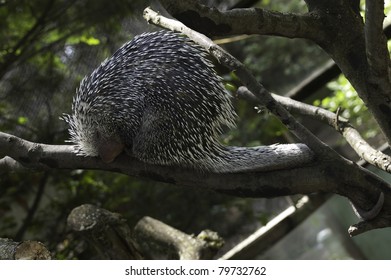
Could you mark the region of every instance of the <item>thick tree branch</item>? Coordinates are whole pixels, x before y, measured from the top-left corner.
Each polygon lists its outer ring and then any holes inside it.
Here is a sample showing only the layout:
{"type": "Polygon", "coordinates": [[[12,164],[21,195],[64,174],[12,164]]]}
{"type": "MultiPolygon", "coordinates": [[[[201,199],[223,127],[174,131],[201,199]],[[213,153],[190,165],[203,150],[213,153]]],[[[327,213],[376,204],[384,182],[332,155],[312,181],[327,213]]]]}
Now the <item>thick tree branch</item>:
{"type": "Polygon", "coordinates": [[[320,35],[316,27],[318,19],[311,14],[303,14],[283,13],[256,8],[245,8],[223,11],[200,4],[198,1],[188,0],[161,0],[162,5],[171,15],[193,29],[208,36],[219,35],[254,34],[275,35],[291,38],[315,38],[320,35]]]}
{"type": "Polygon", "coordinates": [[[51,260],[51,254],[44,245],[40,242],[36,241],[32,241],[16,242],[6,238],[0,238],[0,260],[51,260]]]}
{"type": "Polygon", "coordinates": [[[131,237],[131,232],[125,220],[118,214],[87,204],[85,204],[73,209],[69,215],[67,221],[68,226],[70,229],[83,235],[87,242],[95,248],[103,259],[134,259],[139,260],[143,258],[136,247],[134,241],[131,237]]]}
{"type": "Polygon", "coordinates": [[[391,123],[388,118],[391,114],[391,86],[388,69],[390,61],[385,39],[382,29],[382,24],[384,17],[383,4],[378,1],[367,1],[368,4],[365,25],[362,18],[359,14],[356,8],[352,7],[352,2],[347,0],[341,1],[336,0],[324,1],[306,0],[311,12],[319,14],[319,20],[322,24],[320,28],[326,36],[318,38],[320,40],[315,40],[333,59],[353,86],[376,120],[389,143],[391,142],[391,123]]]}
{"type": "Polygon", "coordinates": [[[372,0],[366,1],[365,22],[365,38],[367,57],[368,62],[371,73],[374,77],[389,79],[390,68],[390,58],[389,53],[387,47],[387,41],[383,31],[384,9],[384,0],[372,0]]]}
{"type": "MultiPolygon", "coordinates": [[[[216,191],[228,192],[234,195],[255,196],[264,196],[269,197],[279,195],[287,195],[293,193],[308,192],[312,192],[311,184],[308,181],[308,175],[318,176],[321,171],[294,176],[293,169],[279,170],[283,173],[278,172],[285,182],[283,182],[272,172],[219,174],[209,173],[176,167],[150,165],[124,155],[119,156],[117,161],[107,165],[98,158],[90,157],[77,156],[73,146],[67,145],[47,145],[30,142],[8,134],[0,133],[0,156],[7,156],[25,167],[38,170],[59,169],[96,169],[122,173],[132,176],[149,178],[164,182],[200,188],[210,188],[216,191]],[[269,187],[262,189],[257,187],[262,185],[269,186],[273,186],[274,190],[269,187]],[[292,189],[286,188],[287,181],[292,189]],[[255,175],[249,178],[249,174],[255,175]]],[[[311,167],[298,166],[299,170],[308,168],[313,171],[311,167]]],[[[330,190],[326,181],[325,184],[325,190],[330,190]]]]}
{"type": "Polygon", "coordinates": [[[34,143],[0,132],[0,155],[7,155],[27,167],[40,170],[57,169],[97,169],[125,174],[132,176],[146,178],[177,185],[203,189],[208,189],[237,196],[252,197],[272,197],[297,194],[308,194],[316,192],[336,193],[347,197],[362,209],[371,209],[378,199],[381,190],[385,195],[385,201],[382,211],[375,219],[370,221],[372,228],[387,227],[391,225],[391,189],[389,185],[373,174],[354,164],[340,166],[336,162],[320,161],[294,168],[262,172],[234,173],[223,174],[211,173],[202,173],[198,171],[177,167],[149,165],[124,155],[119,156],[113,163],[107,164],[103,162],[98,158],[77,156],[73,146],[61,145],[49,145],[34,143]]]}

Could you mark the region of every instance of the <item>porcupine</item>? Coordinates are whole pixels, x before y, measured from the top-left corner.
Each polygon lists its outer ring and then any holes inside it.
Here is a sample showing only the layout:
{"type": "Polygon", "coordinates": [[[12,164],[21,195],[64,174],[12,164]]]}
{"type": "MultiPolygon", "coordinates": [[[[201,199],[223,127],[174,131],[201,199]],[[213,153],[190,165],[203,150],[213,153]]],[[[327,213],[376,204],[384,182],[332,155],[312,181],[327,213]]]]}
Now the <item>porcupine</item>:
{"type": "Polygon", "coordinates": [[[76,144],[79,155],[98,156],[105,162],[112,162],[122,151],[146,163],[162,165],[178,166],[213,172],[237,172],[251,170],[276,169],[286,165],[287,157],[295,159],[295,163],[308,162],[311,157],[305,144],[288,144],[254,147],[250,148],[242,147],[224,146],[217,140],[223,127],[234,128],[236,115],[230,98],[205,51],[188,39],[172,32],[161,31],[141,34],[125,44],[88,76],[83,79],[73,100],[72,115],[64,115],[63,119],[69,124],[70,141],[76,144]]]}

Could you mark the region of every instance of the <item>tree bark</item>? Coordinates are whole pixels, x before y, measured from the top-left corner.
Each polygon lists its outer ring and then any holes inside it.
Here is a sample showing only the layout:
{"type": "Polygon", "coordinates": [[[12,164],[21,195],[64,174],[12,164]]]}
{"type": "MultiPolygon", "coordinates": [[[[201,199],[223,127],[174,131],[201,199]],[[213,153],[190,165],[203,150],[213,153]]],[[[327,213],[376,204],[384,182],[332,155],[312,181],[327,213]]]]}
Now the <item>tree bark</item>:
{"type": "Polygon", "coordinates": [[[69,215],[67,221],[68,227],[74,231],[82,234],[88,243],[94,247],[103,259],[112,259],[116,260],[120,259],[139,260],[144,258],[137,249],[133,239],[131,237],[131,231],[123,218],[118,214],[112,213],[104,209],[99,208],[89,204],[85,204],[73,209],[69,215]]]}
{"type": "Polygon", "coordinates": [[[0,238],[0,260],[51,260],[51,254],[42,243],[37,241],[33,241],[15,242],[10,239],[4,238],[0,238]]]}

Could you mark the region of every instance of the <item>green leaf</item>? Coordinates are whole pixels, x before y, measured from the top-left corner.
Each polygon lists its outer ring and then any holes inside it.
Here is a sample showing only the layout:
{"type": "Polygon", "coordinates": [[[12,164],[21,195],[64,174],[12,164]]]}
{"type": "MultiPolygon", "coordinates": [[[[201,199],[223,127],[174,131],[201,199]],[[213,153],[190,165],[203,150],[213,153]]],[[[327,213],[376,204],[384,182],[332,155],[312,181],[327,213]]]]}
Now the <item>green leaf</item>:
{"type": "Polygon", "coordinates": [[[84,43],[88,45],[98,45],[100,44],[100,40],[90,35],[86,35],[84,34],[80,36],[72,36],[68,38],[66,42],[69,44],[75,44],[84,43]]]}
{"type": "Polygon", "coordinates": [[[26,124],[28,120],[27,117],[25,117],[19,116],[17,120],[18,124],[22,125],[26,124]]]}
{"type": "Polygon", "coordinates": [[[237,87],[232,83],[225,83],[224,85],[226,90],[227,90],[231,92],[235,92],[237,89],[237,87]]]}
{"type": "Polygon", "coordinates": [[[94,37],[90,36],[83,36],[80,38],[80,42],[86,43],[88,45],[96,45],[100,44],[100,40],[94,37]]]}

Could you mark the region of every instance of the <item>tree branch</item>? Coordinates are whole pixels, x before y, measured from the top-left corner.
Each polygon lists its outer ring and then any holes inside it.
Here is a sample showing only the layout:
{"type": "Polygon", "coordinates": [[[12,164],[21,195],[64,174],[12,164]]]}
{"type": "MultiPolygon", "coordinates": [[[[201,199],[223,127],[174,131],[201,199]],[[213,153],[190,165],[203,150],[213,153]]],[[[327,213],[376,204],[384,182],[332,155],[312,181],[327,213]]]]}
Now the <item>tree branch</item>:
{"type": "Polygon", "coordinates": [[[23,165],[12,158],[8,156],[4,156],[6,157],[0,158],[0,174],[10,172],[14,172],[29,171],[31,170],[27,168],[23,166],[23,165]]]}
{"type": "Polygon", "coordinates": [[[150,217],[143,217],[137,224],[134,229],[134,235],[137,242],[142,251],[151,259],[161,259],[163,254],[163,259],[197,260],[204,259],[212,259],[218,249],[220,249],[224,243],[222,239],[215,232],[207,231],[202,232],[196,237],[188,235],[157,220],[150,217]]]}
{"type": "Polygon", "coordinates": [[[103,259],[134,259],[138,260],[143,259],[212,259],[218,249],[220,249],[224,242],[216,233],[208,231],[203,231],[200,235],[196,237],[188,235],[159,221],[149,217],[142,218],[136,225],[132,233],[126,222],[120,215],[89,204],[85,204],[73,209],[68,217],[67,222],[69,228],[79,233],[94,247],[95,247],[103,259]]]}
{"type": "Polygon", "coordinates": [[[84,204],[72,210],[68,217],[67,222],[69,228],[83,235],[86,240],[90,244],[96,249],[103,259],[124,259],[139,260],[143,258],[137,249],[135,244],[131,236],[131,232],[125,221],[120,215],[88,204],[84,204]]]}
{"type": "Polygon", "coordinates": [[[383,5],[382,0],[367,1],[366,24],[356,9],[357,4],[353,3],[349,0],[334,0],[324,1],[306,0],[307,4],[312,12],[319,15],[320,28],[326,36],[320,37],[315,42],[325,50],[337,64],[364,102],[374,117],[389,143],[391,143],[391,123],[389,120],[391,113],[391,86],[389,68],[390,59],[387,50],[385,38],[382,29],[382,24],[384,17],[383,5]]]}
{"type": "Polygon", "coordinates": [[[335,62],[330,59],[327,63],[316,70],[306,78],[284,95],[284,96],[289,97],[296,100],[303,100],[313,95],[317,91],[322,88],[330,81],[338,77],[341,73],[341,71],[335,63],[335,62]]]}
{"type": "Polygon", "coordinates": [[[365,22],[365,38],[367,57],[368,62],[371,72],[374,77],[381,78],[389,80],[390,70],[390,56],[387,47],[387,41],[383,31],[384,9],[384,0],[372,0],[366,1],[365,22]]]}
{"type": "Polygon", "coordinates": [[[197,1],[189,0],[161,0],[162,5],[171,15],[193,29],[208,36],[219,35],[254,34],[275,35],[291,38],[315,38],[320,35],[316,27],[318,19],[311,14],[303,14],[283,13],[256,8],[245,8],[222,11],[215,8],[210,8],[201,4],[197,1]]]}
{"type": "MultiPolygon", "coordinates": [[[[288,195],[299,191],[310,192],[314,191],[308,181],[308,175],[319,176],[318,172],[314,172],[311,166],[298,166],[298,170],[308,168],[314,173],[308,173],[303,176],[299,175],[293,176],[294,167],[273,172],[258,172],[219,174],[221,173],[209,173],[172,166],[164,166],[150,165],[125,155],[120,155],[116,161],[110,164],[106,164],[98,158],[78,156],[75,152],[74,146],[66,145],[49,145],[30,142],[8,134],[0,132],[0,156],[7,156],[12,158],[25,167],[38,170],[59,169],[95,169],[104,170],[126,174],[132,176],[149,178],[164,182],[186,186],[201,188],[209,188],[216,191],[229,192],[234,195],[255,196],[265,196],[269,197],[279,195],[288,195]],[[257,187],[263,185],[272,185],[275,189],[268,187],[264,189],[257,187]],[[286,180],[283,182],[274,174],[279,174],[286,180]],[[286,188],[287,181],[291,186],[291,190],[286,188]],[[249,174],[254,175],[249,178],[249,174]]],[[[325,190],[329,190],[328,183],[325,182],[325,190]]]]}
{"type": "Polygon", "coordinates": [[[381,213],[373,220],[365,222],[371,223],[372,228],[386,227],[391,225],[391,189],[389,185],[373,174],[354,164],[340,165],[332,161],[317,161],[307,165],[298,166],[294,168],[261,172],[233,173],[207,173],[178,167],[150,165],[121,154],[113,163],[107,164],[103,162],[98,158],[77,156],[73,146],[63,145],[50,145],[34,143],[0,132],[0,156],[7,155],[26,167],[39,170],[58,169],[94,169],[103,170],[125,174],[132,176],[151,179],[162,182],[201,189],[208,189],[236,196],[251,197],[272,197],[297,194],[310,194],[315,192],[336,193],[349,198],[353,203],[363,209],[371,209],[378,199],[380,190],[385,194],[385,201],[381,213]]]}
{"type": "Polygon", "coordinates": [[[37,241],[33,241],[15,242],[10,239],[4,238],[0,238],[0,260],[51,260],[51,254],[42,243],[37,241]]]}
{"type": "Polygon", "coordinates": [[[220,258],[224,260],[229,259],[254,259],[263,252],[275,244],[284,237],[318,209],[325,202],[330,198],[330,195],[321,194],[312,196],[311,197],[305,196],[299,200],[296,204],[289,207],[274,218],[247,238],[238,244],[220,258]]]}
{"type": "MultiPolygon", "coordinates": [[[[273,98],[282,105],[290,112],[310,117],[313,119],[326,123],[340,133],[359,156],[367,162],[385,171],[391,173],[391,157],[373,148],[363,139],[358,131],[345,119],[336,114],[324,109],[297,101],[280,95],[272,94],[273,98]]],[[[238,89],[237,94],[241,97],[253,103],[257,103],[258,99],[246,88],[242,86],[238,89]]]]}

